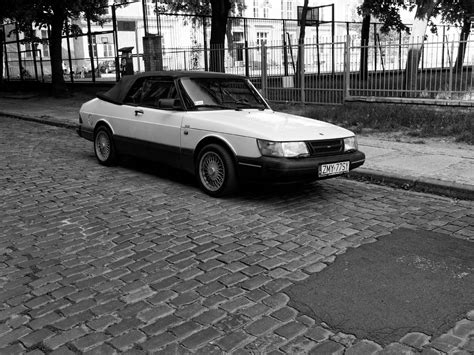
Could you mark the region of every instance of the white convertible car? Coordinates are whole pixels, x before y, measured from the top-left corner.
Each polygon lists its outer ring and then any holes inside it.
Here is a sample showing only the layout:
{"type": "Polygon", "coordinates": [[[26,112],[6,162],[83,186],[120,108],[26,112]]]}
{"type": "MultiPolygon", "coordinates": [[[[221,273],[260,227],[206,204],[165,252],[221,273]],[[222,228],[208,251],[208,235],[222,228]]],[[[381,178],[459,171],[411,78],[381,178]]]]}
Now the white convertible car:
{"type": "Polygon", "coordinates": [[[94,152],[100,164],[113,165],[119,155],[134,155],[185,170],[195,175],[202,189],[211,196],[220,196],[234,191],[240,181],[297,182],[328,178],[344,174],[364,163],[365,155],[359,151],[355,135],[349,130],[321,121],[273,111],[268,104],[247,78],[241,76],[206,72],[148,72],[143,74],[126,76],[108,91],[83,104],[80,110],[78,134],[82,137],[94,142],[94,152]]]}

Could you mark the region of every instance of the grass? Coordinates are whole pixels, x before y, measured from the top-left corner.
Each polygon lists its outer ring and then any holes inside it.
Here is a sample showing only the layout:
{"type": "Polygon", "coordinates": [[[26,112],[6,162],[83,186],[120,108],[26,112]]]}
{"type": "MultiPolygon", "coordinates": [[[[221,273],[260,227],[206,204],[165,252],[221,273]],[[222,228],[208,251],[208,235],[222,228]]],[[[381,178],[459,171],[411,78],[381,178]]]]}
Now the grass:
{"type": "Polygon", "coordinates": [[[449,137],[456,141],[474,145],[474,107],[461,107],[422,105],[375,103],[349,102],[342,105],[327,105],[273,104],[272,107],[276,110],[331,122],[349,129],[357,133],[376,131],[383,132],[402,132],[413,137],[449,137]]]}

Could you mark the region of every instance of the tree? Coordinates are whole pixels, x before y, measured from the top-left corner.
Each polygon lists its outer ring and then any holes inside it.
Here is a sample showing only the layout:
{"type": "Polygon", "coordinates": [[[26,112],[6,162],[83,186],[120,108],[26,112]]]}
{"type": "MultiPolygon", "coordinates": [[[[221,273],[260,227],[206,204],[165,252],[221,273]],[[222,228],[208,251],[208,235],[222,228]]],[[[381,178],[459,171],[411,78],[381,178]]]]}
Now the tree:
{"type": "Polygon", "coordinates": [[[300,21],[299,26],[300,26],[300,30],[298,42],[298,46],[297,69],[297,73],[296,77],[298,86],[302,84],[303,76],[302,76],[304,69],[304,47],[306,24],[309,0],[304,0],[304,3],[302,9],[300,21]]]}
{"type": "Polygon", "coordinates": [[[244,7],[243,0],[190,0],[186,1],[166,0],[162,0],[162,10],[166,9],[172,12],[181,12],[193,14],[198,18],[211,15],[210,61],[210,71],[224,72],[224,47],[228,17],[230,12],[237,14],[241,14],[244,7]]]}
{"type": "Polygon", "coordinates": [[[402,22],[400,15],[400,9],[412,9],[414,5],[403,0],[390,1],[388,0],[364,0],[362,4],[357,8],[358,14],[362,16],[363,18],[361,33],[360,73],[362,78],[366,80],[368,73],[368,59],[370,27],[371,16],[373,16],[382,22],[381,32],[386,33],[393,30],[409,32],[409,28],[402,22]]]}
{"type": "Polygon", "coordinates": [[[405,89],[412,91],[416,90],[417,84],[417,74],[427,27],[431,17],[434,13],[436,8],[440,1],[441,0],[417,0],[417,7],[411,33],[411,37],[408,49],[407,60],[405,70],[405,89]]]}
{"type": "Polygon", "coordinates": [[[54,95],[61,95],[67,91],[63,75],[62,60],[62,36],[67,31],[73,35],[76,35],[81,32],[79,26],[71,24],[74,20],[78,19],[82,16],[96,22],[103,23],[104,19],[100,17],[106,13],[107,0],[16,0],[16,8],[12,16],[18,23],[25,36],[25,40],[34,42],[40,40],[36,38],[33,28],[50,28],[50,35],[48,39],[51,59],[52,83],[52,91],[54,95]]]}
{"type": "Polygon", "coordinates": [[[461,28],[460,38],[459,42],[458,51],[455,64],[454,66],[456,70],[462,69],[467,45],[467,41],[469,37],[471,26],[471,11],[474,11],[474,2],[471,0],[461,0],[457,1],[444,1],[443,4],[439,10],[443,22],[449,23],[461,28]]]}

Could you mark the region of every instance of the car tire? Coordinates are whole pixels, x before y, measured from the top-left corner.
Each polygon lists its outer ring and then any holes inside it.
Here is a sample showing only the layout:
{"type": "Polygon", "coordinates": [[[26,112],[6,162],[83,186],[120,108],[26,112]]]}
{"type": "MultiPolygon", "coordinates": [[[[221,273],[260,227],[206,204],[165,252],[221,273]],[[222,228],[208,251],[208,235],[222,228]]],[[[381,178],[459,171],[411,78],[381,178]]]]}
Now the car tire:
{"type": "Polygon", "coordinates": [[[235,191],[238,185],[236,171],[234,162],[228,151],[220,145],[216,144],[209,144],[202,149],[198,155],[196,167],[196,175],[201,189],[210,196],[217,197],[227,195],[235,191]]]}
{"type": "Polygon", "coordinates": [[[111,131],[105,126],[100,126],[96,131],[94,137],[94,149],[95,155],[99,163],[106,166],[110,166],[115,164],[117,160],[117,156],[113,140],[111,131]]]}

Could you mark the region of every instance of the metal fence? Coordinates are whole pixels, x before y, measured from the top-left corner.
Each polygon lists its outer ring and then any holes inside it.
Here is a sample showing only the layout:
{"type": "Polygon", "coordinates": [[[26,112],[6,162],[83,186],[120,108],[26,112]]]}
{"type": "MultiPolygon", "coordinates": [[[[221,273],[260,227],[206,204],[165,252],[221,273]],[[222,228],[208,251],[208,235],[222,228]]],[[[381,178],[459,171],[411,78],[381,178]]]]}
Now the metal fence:
{"type": "MultiPolygon", "coordinates": [[[[246,75],[272,100],[323,103],[340,103],[351,97],[412,97],[436,99],[442,98],[472,100],[473,82],[474,42],[467,40],[465,59],[461,68],[454,68],[459,42],[459,30],[443,26],[438,30],[439,36],[431,36],[423,42],[423,49],[419,69],[412,78],[405,78],[405,67],[408,54],[409,36],[403,33],[379,33],[380,24],[371,24],[370,39],[366,48],[368,53],[368,75],[360,76],[360,23],[344,22],[327,23],[306,29],[305,45],[300,48],[297,44],[300,29],[296,20],[230,18],[227,30],[227,40],[225,44],[225,72],[246,75]],[[407,81],[413,84],[407,89],[407,81]]],[[[131,58],[135,73],[157,68],[150,66],[145,40],[159,38],[161,67],[165,70],[209,70],[210,54],[209,44],[211,25],[210,17],[201,17],[156,13],[153,9],[154,3],[136,3],[112,4],[108,9],[110,21],[102,26],[89,21],[76,22],[84,31],[79,37],[63,36],[63,67],[65,80],[72,82],[114,81],[119,79],[119,50],[124,47],[133,47],[131,58]]],[[[31,80],[50,81],[51,67],[48,44],[49,30],[37,29],[37,36],[44,40],[33,44],[23,41],[22,34],[14,33],[15,24],[4,24],[4,79],[9,80],[31,80]]]]}

